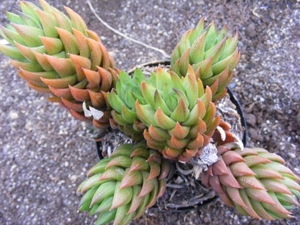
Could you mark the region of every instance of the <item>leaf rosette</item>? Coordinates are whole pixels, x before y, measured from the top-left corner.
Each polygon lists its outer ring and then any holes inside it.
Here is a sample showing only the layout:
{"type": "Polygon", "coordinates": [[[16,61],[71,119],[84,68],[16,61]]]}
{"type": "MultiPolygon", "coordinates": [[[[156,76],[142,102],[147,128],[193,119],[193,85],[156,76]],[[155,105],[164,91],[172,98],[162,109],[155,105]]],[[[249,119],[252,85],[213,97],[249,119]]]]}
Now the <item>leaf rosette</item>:
{"type": "Polygon", "coordinates": [[[204,85],[211,88],[213,95],[212,100],[216,101],[224,97],[227,92],[226,87],[230,82],[233,76],[233,70],[239,62],[240,54],[237,47],[238,41],[238,33],[233,37],[227,35],[228,29],[226,25],[219,33],[213,22],[206,28],[204,26],[204,17],[199,22],[196,27],[185,32],[173,51],[171,57],[171,69],[180,76],[185,76],[190,64],[193,68],[197,77],[201,79],[204,85]]]}
{"type": "Polygon", "coordinates": [[[78,188],[77,193],[84,194],[79,204],[79,211],[89,211],[92,215],[97,214],[98,218],[94,224],[106,224],[114,220],[113,224],[129,224],[131,220],[142,216],[146,209],[154,205],[159,197],[163,195],[166,189],[166,178],[169,174],[170,168],[169,162],[161,157],[160,153],[154,150],[148,149],[144,141],[136,144],[122,144],[107,158],[102,159],[88,171],[88,177],[78,188]]]}
{"type": "Polygon", "coordinates": [[[172,71],[169,72],[159,67],[147,80],[139,69],[135,71],[132,78],[127,74],[123,72],[120,75],[120,79],[117,83],[115,88],[108,95],[108,101],[113,109],[112,116],[115,123],[118,124],[119,128],[134,139],[138,140],[145,137],[148,147],[159,150],[165,158],[187,162],[197,154],[201,153],[202,148],[208,144],[209,140],[220,121],[220,117],[216,115],[216,109],[215,105],[212,101],[212,92],[208,86],[205,90],[200,79],[197,79],[191,66],[190,65],[187,75],[181,78],[172,71]]]}
{"type": "Polygon", "coordinates": [[[292,218],[291,211],[294,207],[299,206],[297,199],[300,197],[300,187],[298,183],[300,180],[293,172],[284,165],[285,161],[275,153],[271,153],[264,149],[260,148],[246,148],[242,150],[231,143],[218,146],[218,150],[220,158],[219,161],[214,164],[201,174],[201,181],[207,186],[211,186],[218,194],[221,199],[226,205],[234,207],[242,214],[256,218],[261,218],[271,220],[285,218],[292,218]]]}
{"type": "Polygon", "coordinates": [[[53,95],[47,99],[53,102],[58,102],[69,110],[72,115],[77,119],[85,120],[89,119],[84,115],[83,104],[84,102],[88,108],[91,107],[103,112],[102,117],[93,120],[95,126],[99,128],[105,128],[109,126],[110,108],[106,103],[106,92],[111,90],[115,85],[119,72],[115,67],[114,61],[96,33],[88,29],[84,21],[79,15],[69,8],[65,7],[69,17],[54,7],[49,5],[46,1],[40,0],[41,8],[32,3],[24,1],[18,1],[22,12],[17,14],[10,12],[5,12],[9,22],[5,27],[0,25],[0,34],[9,44],[4,44],[0,43],[0,51],[11,59],[10,62],[18,71],[18,75],[26,81],[29,87],[39,92],[48,93],[53,95]]]}

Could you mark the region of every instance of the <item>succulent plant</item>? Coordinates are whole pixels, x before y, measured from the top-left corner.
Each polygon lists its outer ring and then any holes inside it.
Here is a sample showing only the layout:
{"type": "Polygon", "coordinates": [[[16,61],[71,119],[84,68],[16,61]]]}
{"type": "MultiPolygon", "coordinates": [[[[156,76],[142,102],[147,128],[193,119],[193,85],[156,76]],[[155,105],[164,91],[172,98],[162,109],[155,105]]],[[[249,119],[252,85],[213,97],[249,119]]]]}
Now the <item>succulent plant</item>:
{"type": "Polygon", "coordinates": [[[197,26],[184,34],[171,55],[171,67],[168,71],[160,67],[147,78],[140,69],[136,69],[132,76],[116,68],[112,58],[96,33],[88,29],[83,19],[70,8],[65,8],[69,17],[43,0],[39,0],[43,9],[27,1],[19,1],[21,12],[17,14],[6,12],[7,17],[10,22],[6,27],[0,26],[0,34],[9,44],[0,44],[0,51],[11,59],[11,64],[17,68],[19,76],[25,80],[30,88],[40,92],[51,93],[50,101],[58,102],[65,106],[75,118],[85,120],[92,115],[94,126],[103,130],[109,126],[118,128],[138,143],[132,144],[122,144],[107,158],[101,159],[88,173],[88,177],[78,188],[78,193],[83,194],[78,210],[100,215],[95,224],[106,224],[112,221],[114,225],[127,224],[133,219],[139,217],[163,195],[166,189],[166,182],[171,166],[171,160],[187,163],[200,158],[202,151],[206,146],[214,151],[215,160],[206,160],[203,167],[199,167],[197,174],[205,185],[213,188],[227,205],[233,206],[244,215],[272,220],[291,217],[290,209],[299,205],[296,198],[300,196],[299,178],[284,165],[284,160],[279,156],[260,148],[243,148],[242,144],[236,144],[237,138],[230,130],[230,125],[217,116],[215,102],[223,97],[227,92],[226,87],[232,79],[234,69],[239,61],[240,55],[237,45],[238,35],[227,37],[227,26],[218,32],[213,22],[204,29],[204,19],[200,20],[197,26]]]}
{"type": "Polygon", "coordinates": [[[181,78],[172,71],[169,72],[159,67],[147,80],[143,75],[141,71],[136,70],[132,79],[125,73],[121,73],[115,89],[108,93],[108,101],[113,109],[112,116],[114,120],[125,133],[129,134],[136,139],[144,137],[147,142],[148,147],[161,151],[165,158],[187,162],[197,154],[200,154],[203,147],[208,144],[211,137],[219,123],[220,117],[215,115],[216,111],[215,104],[211,102],[212,94],[209,86],[204,90],[201,80],[197,79],[191,66],[189,66],[186,76],[181,78]]]}
{"type": "Polygon", "coordinates": [[[133,219],[140,217],[146,209],[154,205],[159,197],[162,196],[166,188],[166,179],[170,170],[170,165],[167,160],[163,159],[157,151],[147,148],[145,142],[141,142],[136,144],[122,144],[107,158],[102,159],[94,166],[89,170],[88,174],[89,178],[84,181],[78,188],[78,192],[84,194],[79,204],[79,211],[88,211],[92,214],[99,214],[98,218],[95,224],[107,224],[114,219],[114,225],[119,224],[127,224],[133,219]]]}
{"type": "Polygon", "coordinates": [[[297,182],[300,180],[290,169],[283,165],[285,162],[281,157],[274,153],[271,153],[264,149],[260,148],[246,148],[242,150],[235,143],[227,143],[217,147],[220,158],[218,162],[209,167],[208,170],[201,174],[201,180],[206,186],[211,187],[216,191],[221,199],[226,205],[234,207],[241,213],[256,218],[263,218],[269,220],[284,218],[292,218],[290,210],[299,205],[296,197],[300,197],[300,187],[297,182]]]}
{"type": "Polygon", "coordinates": [[[29,2],[18,1],[22,12],[18,14],[6,12],[7,17],[10,22],[6,27],[1,26],[0,35],[8,41],[9,45],[0,44],[0,51],[4,54],[11,58],[11,64],[17,68],[19,76],[25,80],[30,88],[40,92],[53,93],[53,97],[47,98],[51,101],[60,103],[67,108],[74,117],[78,119],[86,120],[83,110],[83,103],[96,109],[103,112],[98,118],[94,118],[94,125],[99,128],[105,128],[109,125],[110,109],[106,102],[106,93],[114,87],[117,80],[119,71],[115,68],[114,61],[104,46],[96,33],[88,29],[84,21],[79,15],[69,8],[65,7],[70,18],[55,8],[51,6],[44,0],[39,0],[43,10],[29,2]]]}
{"type": "Polygon", "coordinates": [[[199,22],[196,27],[185,32],[173,51],[171,57],[171,70],[175,72],[180,76],[185,76],[189,65],[192,65],[195,72],[196,76],[202,80],[204,86],[208,86],[211,88],[213,95],[213,101],[216,101],[224,97],[227,91],[226,87],[232,79],[234,69],[238,63],[240,58],[240,54],[237,47],[238,41],[238,33],[233,37],[227,37],[228,29],[226,25],[219,33],[217,30],[213,22],[206,28],[204,28],[204,17],[199,22]]]}

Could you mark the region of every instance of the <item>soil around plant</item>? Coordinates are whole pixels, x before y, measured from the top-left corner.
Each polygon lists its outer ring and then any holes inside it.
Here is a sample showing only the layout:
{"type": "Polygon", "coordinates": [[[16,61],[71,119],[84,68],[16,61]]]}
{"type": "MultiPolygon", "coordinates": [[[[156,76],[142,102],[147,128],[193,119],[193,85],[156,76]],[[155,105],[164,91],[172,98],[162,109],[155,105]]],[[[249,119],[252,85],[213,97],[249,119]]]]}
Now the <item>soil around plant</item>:
{"type": "MultiPolygon", "coordinates": [[[[296,0],[262,0],[258,1],[218,0],[214,1],[204,0],[179,1],[93,0],[92,4],[99,15],[110,25],[130,37],[161,49],[170,54],[184,31],[195,26],[201,17],[205,16],[207,24],[214,20],[219,29],[226,23],[232,33],[239,32],[239,46],[242,56],[230,86],[242,105],[246,115],[249,132],[248,147],[258,146],[280,155],[286,160],[286,165],[300,177],[300,75],[299,61],[300,41],[300,2],[296,0]]],[[[93,224],[95,218],[84,213],[78,213],[77,208],[80,196],[76,195],[76,188],[85,178],[87,170],[98,161],[95,151],[91,125],[86,123],[74,120],[64,108],[46,101],[46,96],[29,89],[10,65],[7,57],[0,55],[0,169],[0,224],[8,225],[31,224],[93,224]]],[[[131,224],[165,225],[208,224],[300,224],[300,208],[293,209],[294,219],[274,221],[258,220],[238,214],[235,210],[226,206],[218,200],[199,209],[179,213],[150,209],[143,217],[131,224]]],[[[62,11],[64,4],[79,13],[87,23],[88,27],[98,33],[104,44],[114,56],[118,67],[127,71],[135,66],[146,62],[165,59],[161,53],[133,43],[105,28],[92,13],[85,1],[77,0],[47,0],[62,11]]],[[[6,23],[4,11],[18,11],[17,1],[2,0],[0,6],[0,24],[6,23]]]]}

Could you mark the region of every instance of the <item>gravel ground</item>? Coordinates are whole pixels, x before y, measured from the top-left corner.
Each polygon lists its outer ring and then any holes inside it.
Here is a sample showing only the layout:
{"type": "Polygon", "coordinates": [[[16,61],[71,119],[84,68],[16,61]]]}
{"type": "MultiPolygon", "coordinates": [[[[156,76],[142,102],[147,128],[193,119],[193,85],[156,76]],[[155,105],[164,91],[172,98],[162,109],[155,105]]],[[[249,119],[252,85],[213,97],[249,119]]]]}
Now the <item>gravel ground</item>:
{"type": "MultiPolygon", "coordinates": [[[[214,20],[219,27],[228,24],[230,31],[239,31],[242,56],[231,86],[241,102],[247,117],[250,135],[249,146],[259,146],[281,155],[287,161],[287,165],[299,176],[300,147],[300,91],[299,61],[300,41],[300,0],[283,1],[267,0],[258,1],[186,0],[175,1],[101,0],[93,0],[92,4],[101,17],[113,27],[129,36],[170,53],[184,31],[194,26],[202,16],[206,16],[208,23],[214,20]]],[[[77,207],[80,197],[75,193],[77,185],[84,179],[87,169],[98,161],[91,132],[91,125],[75,120],[62,108],[46,101],[44,96],[29,89],[9,64],[9,59],[0,54],[0,116],[0,225],[31,224],[93,224],[94,218],[84,214],[77,214],[77,207]]],[[[49,0],[50,3],[60,9],[65,5],[73,9],[83,16],[89,27],[100,35],[104,43],[115,57],[119,68],[127,70],[138,64],[165,58],[162,54],[151,49],[133,43],[115,34],[103,26],[94,16],[85,1],[73,0],[49,0]]],[[[300,224],[300,208],[294,210],[294,219],[272,222],[255,220],[238,214],[220,202],[196,210],[181,213],[150,211],[135,224],[274,224],[300,224]]],[[[5,23],[4,10],[16,10],[17,2],[10,0],[1,0],[0,11],[1,24],[5,23]]]]}

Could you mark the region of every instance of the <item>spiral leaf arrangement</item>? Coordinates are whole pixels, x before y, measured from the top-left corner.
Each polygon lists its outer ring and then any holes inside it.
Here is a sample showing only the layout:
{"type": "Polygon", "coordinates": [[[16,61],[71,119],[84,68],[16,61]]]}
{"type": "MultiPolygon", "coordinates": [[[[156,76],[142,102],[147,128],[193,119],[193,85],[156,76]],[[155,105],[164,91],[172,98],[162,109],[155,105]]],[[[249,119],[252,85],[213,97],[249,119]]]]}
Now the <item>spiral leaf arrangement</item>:
{"type": "Polygon", "coordinates": [[[166,178],[170,170],[170,165],[168,161],[160,157],[160,155],[156,150],[148,149],[144,141],[134,145],[130,144],[122,144],[114,151],[110,157],[100,160],[96,165],[92,167],[88,173],[89,178],[80,185],[77,191],[82,194],[84,194],[79,204],[79,211],[88,211],[92,214],[99,214],[98,219],[95,224],[106,224],[113,220],[115,224],[128,224],[133,218],[137,218],[143,215],[144,211],[155,204],[157,199],[162,196],[166,188],[166,178]]]}
{"type": "Polygon", "coordinates": [[[228,28],[225,26],[219,33],[217,30],[214,23],[211,23],[206,29],[204,26],[204,18],[199,21],[199,22],[195,28],[191,29],[184,33],[181,39],[173,51],[171,57],[171,69],[180,76],[185,76],[190,64],[193,68],[197,77],[201,79],[204,85],[210,87],[213,93],[213,101],[216,101],[224,97],[227,92],[226,86],[230,83],[233,75],[233,70],[239,62],[240,54],[237,47],[238,41],[238,33],[233,37],[227,37],[228,28]]]}
{"type": "Polygon", "coordinates": [[[94,119],[94,125],[99,128],[105,128],[109,126],[110,108],[106,101],[106,93],[114,87],[118,78],[119,71],[115,68],[114,62],[96,33],[88,29],[84,21],[79,15],[69,8],[65,7],[69,17],[47,3],[43,0],[40,0],[43,10],[30,2],[20,1],[19,4],[22,12],[18,14],[6,12],[7,17],[10,22],[6,27],[1,26],[0,35],[9,42],[9,45],[0,44],[0,51],[4,54],[11,58],[11,63],[18,71],[19,76],[25,80],[30,88],[40,92],[49,93],[55,95],[47,99],[53,102],[58,102],[65,106],[75,118],[83,120],[88,119],[84,115],[82,104],[85,102],[85,104],[103,112],[100,118],[94,119]]]}
{"type": "Polygon", "coordinates": [[[291,211],[295,206],[299,206],[296,197],[300,197],[300,187],[297,182],[299,182],[300,178],[295,175],[292,171],[283,165],[285,162],[281,157],[262,148],[246,148],[242,150],[234,144],[231,143],[218,146],[218,152],[220,157],[219,161],[208,168],[209,169],[201,174],[201,180],[206,186],[210,186],[217,192],[219,196],[226,205],[234,207],[242,214],[251,216],[255,218],[261,218],[269,220],[284,218],[291,218],[291,211]]]}
{"type": "Polygon", "coordinates": [[[152,74],[147,81],[138,69],[131,78],[125,73],[120,73],[120,79],[116,86],[108,95],[108,101],[113,109],[112,116],[114,120],[125,133],[130,134],[134,138],[144,137],[147,142],[148,147],[159,150],[165,158],[183,162],[187,162],[198,153],[201,154],[201,149],[209,143],[209,140],[220,121],[220,117],[215,115],[216,111],[215,105],[212,101],[212,94],[209,86],[204,90],[201,80],[197,79],[191,66],[190,66],[185,77],[180,78],[173,72],[168,72],[160,68],[152,74]]]}
{"type": "Polygon", "coordinates": [[[85,120],[93,114],[93,125],[103,131],[108,127],[118,128],[134,140],[136,144],[122,144],[107,158],[101,159],[88,173],[88,178],[78,187],[78,193],[83,194],[78,210],[100,215],[95,224],[106,224],[112,221],[114,225],[130,223],[132,219],[140,217],[146,209],[154,205],[158,198],[163,195],[166,188],[166,178],[173,162],[189,163],[193,159],[199,159],[203,150],[209,144],[217,147],[219,160],[207,168],[199,177],[206,186],[211,187],[216,191],[225,204],[233,206],[244,215],[271,220],[291,217],[290,210],[299,204],[296,199],[300,194],[299,178],[284,165],[284,160],[277,155],[258,148],[242,150],[242,146],[233,144],[237,137],[230,132],[230,126],[217,115],[215,102],[226,95],[226,87],[232,78],[234,69],[239,61],[240,55],[237,46],[238,35],[227,37],[227,26],[218,32],[213,22],[206,29],[202,18],[195,27],[184,34],[172,53],[170,70],[159,68],[149,77],[145,77],[142,71],[137,69],[132,76],[116,68],[113,60],[95,32],[88,29],[83,19],[71,9],[65,8],[69,17],[44,1],[40,0],[41,8],[29,2],[20,1],[21,14],[6,12],[7,17],[10,22],[6,27],[0,26],[0,34],[9,44],[0,44],[0,51],[11,59],[11,63],[18,71],[19,76],[25,80],[29,87],[40,92],[53,93],[50,101],[62,103],[75,118],[85,120]]]}

